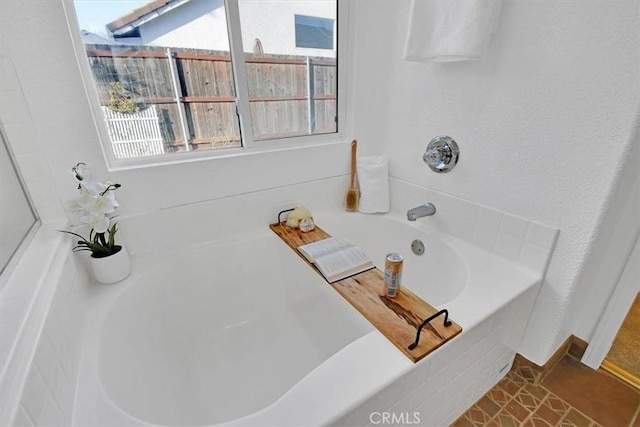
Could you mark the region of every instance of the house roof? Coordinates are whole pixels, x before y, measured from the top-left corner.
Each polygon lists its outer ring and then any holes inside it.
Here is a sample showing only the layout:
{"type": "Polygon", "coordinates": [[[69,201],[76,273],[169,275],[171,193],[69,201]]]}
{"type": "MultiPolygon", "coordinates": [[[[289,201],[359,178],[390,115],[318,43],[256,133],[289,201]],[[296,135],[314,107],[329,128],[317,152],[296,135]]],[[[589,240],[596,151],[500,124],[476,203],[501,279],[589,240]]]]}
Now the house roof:
{"type": "Polygon", "coordinates": [[[85,30],[81,30],[81,37],[84,44],[91,44],[112,45],[116,43],[114,41],[100,36],[94,33],[85,30]]]}
{"type": "Polygon", "coordinates": [[[141,25],[189,1],[190,0],[154,0],[139,8],[135,9],[131,12],[113,21],[106,24],[106,28],[112,33],[117,36],[131,32],[141,25]]]}

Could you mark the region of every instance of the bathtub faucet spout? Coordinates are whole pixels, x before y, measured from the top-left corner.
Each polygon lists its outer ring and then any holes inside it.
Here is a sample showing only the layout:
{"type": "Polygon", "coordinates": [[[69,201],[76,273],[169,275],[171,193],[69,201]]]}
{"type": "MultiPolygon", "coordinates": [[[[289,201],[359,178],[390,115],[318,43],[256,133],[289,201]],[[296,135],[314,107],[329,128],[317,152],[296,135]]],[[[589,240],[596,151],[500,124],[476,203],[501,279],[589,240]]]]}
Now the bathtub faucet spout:
{"type": "Polygon", "coordinates": [[[436,211],[436,208],[434,204],[430,203],[427,203],[411,209],[407,211],[407,219],[410,221],[414,221],[418,218],[435,215],[436,211]]]}

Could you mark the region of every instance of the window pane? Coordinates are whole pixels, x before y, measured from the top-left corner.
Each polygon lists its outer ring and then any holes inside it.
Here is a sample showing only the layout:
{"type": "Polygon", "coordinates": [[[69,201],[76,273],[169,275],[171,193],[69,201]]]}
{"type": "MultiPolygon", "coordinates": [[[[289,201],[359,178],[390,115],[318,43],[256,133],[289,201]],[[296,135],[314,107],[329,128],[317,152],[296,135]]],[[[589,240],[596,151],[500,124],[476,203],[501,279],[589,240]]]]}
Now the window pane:
{"type": "Polygon", "coordinates": [[[295,15],[295,25],[296,47],[301,47],[325,49],[333,49],[333,42],[334,20],[330,19],[306,16],[302,15],[295,15]]]}
{"type": "Polygon", "coordinates": [[[36,218],[20,181],[16,168],[10,155],[2,132],[0,130],[0,198],[1,202],[0,207],[0,274],[3,272],[8,263],[35,222],[36,218]]]}
{"type": "Polygon", "coordinates": [[[240,146],[240,135],[235,106],[235,93],[224,4],[223,0],[158,0],[154,1],[74,0],[83,40],[99,95],[101,108],[116,159],[141,157],[173,152],[240,146]]]}
{"type": "Polygon", "coordinates": [[[337,0],[239,0],[240,17],[247,70],[254,139],[262,140],[293,136],[332,133],[337,132],[337,60],[337,0]]]}

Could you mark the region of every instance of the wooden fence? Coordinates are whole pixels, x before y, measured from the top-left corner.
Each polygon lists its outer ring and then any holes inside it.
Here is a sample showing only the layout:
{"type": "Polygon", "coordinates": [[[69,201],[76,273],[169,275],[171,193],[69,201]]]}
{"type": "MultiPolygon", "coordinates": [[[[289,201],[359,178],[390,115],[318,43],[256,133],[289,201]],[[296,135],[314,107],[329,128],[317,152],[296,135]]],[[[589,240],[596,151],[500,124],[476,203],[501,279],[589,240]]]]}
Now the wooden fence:
{"type": "MultiPolygon", "coordinates": [[[[201,149],[240,145],[239,125],[236,113],[233,74],[228,52],[188,49],[169,49],[158,47],[138,46],[85,45],[103,106],[110,105],[110,90],[114,82],[121,82],[129,96],[142,107],[153,105],[157,107],[159,128],[165,151],[185,150],[187,144],[193,149],[201,149]]],[[[335,132],[337,128],[336,117],[337,76],[335,59],[294,56],[246,54],[250,105],[255,139],[259,140],[290,136],[335,132]]]]}

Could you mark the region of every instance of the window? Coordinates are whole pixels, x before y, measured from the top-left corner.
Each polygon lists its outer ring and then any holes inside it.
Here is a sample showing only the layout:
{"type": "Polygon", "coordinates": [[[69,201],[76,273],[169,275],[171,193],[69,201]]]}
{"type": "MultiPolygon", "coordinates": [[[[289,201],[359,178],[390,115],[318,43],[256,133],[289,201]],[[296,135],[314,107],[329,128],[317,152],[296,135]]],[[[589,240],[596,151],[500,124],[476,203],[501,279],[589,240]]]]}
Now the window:
{"type": "Polygon", "coordinates": [[[294,138],[302,144],[318,135],[338,133],[338,79],[337,50],[334,46],[334,25],[337,21],[337,0],[157,0],[153,1],[73,0],[86,58],[97,95],[95,112],[104,126],[106,150],[115,164],[137,163],[148,158],[176,158],[172,153],[195,152],[263,146],[267,141],[294,138]]]}
{"type": "MultiPolygon", "coordinates": [[[[0,127],[0,183],[0,197],[3,202],[0,206],[0,275],[14,258],[12,264],[19,258],[16,254],[20,251],[21,247],[38,222],[35,212],[31,204],[17,168],[12,154],[5,139],[2,127],[0,127]]],[[[0,291],[6,281],[6,277],[0,280],[0,291]]]]}
{"type": "Polygon", "coordinates": [[[296,46],[304,48],[333,49],[333,30],[334,20],[332,19],[300,15],[295,15],[295,30],[296,46]]]}

